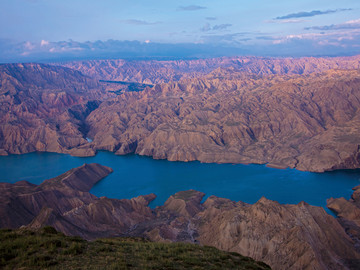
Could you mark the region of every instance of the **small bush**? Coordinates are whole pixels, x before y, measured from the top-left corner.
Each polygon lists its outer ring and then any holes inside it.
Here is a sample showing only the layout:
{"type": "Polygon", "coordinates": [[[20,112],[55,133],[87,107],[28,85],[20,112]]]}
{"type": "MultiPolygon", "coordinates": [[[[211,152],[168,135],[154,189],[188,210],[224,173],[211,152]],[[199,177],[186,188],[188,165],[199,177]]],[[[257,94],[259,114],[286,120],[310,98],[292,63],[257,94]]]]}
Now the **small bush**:
{"type": "Polygon", "coordinates": [[[46,226],[42,228],[42,232],[45,234],[58,234],[58,233],[55,228],[54,228],[50,226],[46,226]]]}

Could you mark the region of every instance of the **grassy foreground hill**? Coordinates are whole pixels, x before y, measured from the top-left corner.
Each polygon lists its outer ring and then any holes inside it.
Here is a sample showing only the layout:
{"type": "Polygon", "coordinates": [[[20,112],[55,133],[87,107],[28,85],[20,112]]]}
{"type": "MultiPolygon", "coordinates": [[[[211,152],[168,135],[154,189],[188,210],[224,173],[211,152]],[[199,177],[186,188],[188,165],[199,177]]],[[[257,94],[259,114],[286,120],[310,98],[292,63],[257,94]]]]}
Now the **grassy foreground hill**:
{"type": "Polygon", "coordinates": [[[128,269],[260,269],[271,269],[264,263],[255,261],[251,258],[242,256],[236,253],[224,252],[212,247],[181,243],[157,243],[138,238],[110,238],[93,241],[86,241],[78,237],[70,237],[58,232],[53,227],[45,227],[36,232],[27,230],[0,230],[0,269],[7,269],[128,269]]]}

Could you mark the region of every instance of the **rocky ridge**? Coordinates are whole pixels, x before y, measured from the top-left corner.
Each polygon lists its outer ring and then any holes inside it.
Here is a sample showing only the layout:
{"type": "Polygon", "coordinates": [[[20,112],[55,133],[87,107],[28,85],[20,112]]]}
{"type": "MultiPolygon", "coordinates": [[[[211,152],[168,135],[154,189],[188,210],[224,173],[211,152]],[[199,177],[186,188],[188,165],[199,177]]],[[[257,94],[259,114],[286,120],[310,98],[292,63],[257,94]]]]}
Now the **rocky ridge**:
{"type": "Polygon", "coordinates": [[[356,269],[360,259],[360,254],[356,249],[354,240],[349,237],[339,223],[322,209],[302,202],[297,205],[284,205],[262,198],[256,203],[252,205],[211,196],[205,202],[201,203],[204,193],[192,190],[179,192],[171,196],[163,206],[152,209],[146,205],[157,196],[152,194],[128,200],[109,199],[105,197],[98,198],[88,192],[92,185],[110,173],[112,169],[96,164],[89,164],[71,170],[55,178],[45,181],[38,186],[21,181],[14,184],[0,183],[1,198],[0,203],[0,227],[16,228],[24,225],[29,229],[37,229],[49,225],[69,235],[77,235],[89,239],[117,236],[144,237],[154,241],[167,242],[189,242],[214,246],[225,251],[233,251],[265,262],[275,269],[356,269]]]}
{"type": "Polygon", "coordinates": [[[158,84],[190,78],[194,78],[203,76],[218,68],[227,68],[231,67],[240,72],[248,74],[267,75],[280,74],[278,75],[290,74],[303,74],[318,73],[332,69],[360,69],[360,56],[344,57],[322,58],[307,57],[299,58],[269,58],[261,57],[241,56],[239,57],[225,57],[205,59],[167,61],[129,61],[121,59],[107,60],[78,61],[63,63],[63,66],[80,71],[84,74],[98,79],[120,81],[129,81],[154,84],[158,84]]]}
{"type": "Polygon", "coordinates": [[[339,58],[327,58],[273,59],[245,57],[179,61],[136,61],[112,60],[80,62],[66,64],[95,77],[91,78],[77,71],[65,67],[37,64],[9,64],[0,66],[1,81],[0,92],[0,155],[19,154],[37,151],[57,152],[80,156],[94,156],[98,150],[108,150],[120,155],[131,153],[151,156],[158,159],[227,163],[258,163],[280,168],[288,167],[303,170],[321,172],[329,170],[359,168],[360,163],[359,110],[360,90],[359,56],[339,58]],[[140,92],[120,92],[116,96],[113,84],[110,89],[97,81],[99,77],[111,79],[149,83],[158,82],[168,82],[149,87],[140,92]]]}
{"type": "Polygon", "coordinates": [[[277,75],[263,76],[247,75],[232,69],[218,69],[203,78],[190,79],[159,85],[139,93],[129,93],[102,103],[99,108],[89,114],[86,120],[89,126],[89,135],[93,140],[94,148],[111,151],[120,154],[135,153],[173,161],[187,161],[198,160],[202,162],[233,163],[267,163],[271,166],[321,172],[326,170],[358,168],[360,164],[359,110],[360,106],[360,71],[329,71],[319,74],[283,76],[277,75]]]}

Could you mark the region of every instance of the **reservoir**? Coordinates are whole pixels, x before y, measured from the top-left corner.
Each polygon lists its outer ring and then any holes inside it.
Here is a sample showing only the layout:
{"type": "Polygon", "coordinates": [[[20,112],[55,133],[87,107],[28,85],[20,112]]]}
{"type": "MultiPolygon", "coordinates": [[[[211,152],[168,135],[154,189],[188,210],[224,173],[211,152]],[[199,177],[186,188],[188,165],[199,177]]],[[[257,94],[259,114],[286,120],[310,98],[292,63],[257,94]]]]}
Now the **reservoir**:
{"type": "Polygon", "coordinates": [[[254,203],[263,196],[269,199],[286,204],[296,204],[303,200],[310,204],[323,207],[329,212],[326,207],[326,199],[333,197],[337,198],[342,197],[349,199],[352,193],[352,188],[360,184],[360,170],[344,170],[332,172],[320,173],[303,172],[293,169],[279,169],[269,168],[263,165],[221,164],[206,164],[198,162],[171,162],[164,160],[155,160],[151,158],[136,155],[118,156],[109,152],[99,152],[96,156],[83,158],[53,153],[33,153],[21,155],[13,155],[0,157],[0,182],[6,182],[13,183],[22,179],[38,185],[44,180],[57,176],[72,168],[80,166],[85,163],[98,163],[112,168],[114,172],[95,185],[90,192],[94,195],[120,199],[155,193],[158,197],[151,203],[151,207],[162,205],[169,196],[179,191],[193,189],[203,192],[208,196],[213,195],[237,201],[242,201],[248,203],[254,203]]]}

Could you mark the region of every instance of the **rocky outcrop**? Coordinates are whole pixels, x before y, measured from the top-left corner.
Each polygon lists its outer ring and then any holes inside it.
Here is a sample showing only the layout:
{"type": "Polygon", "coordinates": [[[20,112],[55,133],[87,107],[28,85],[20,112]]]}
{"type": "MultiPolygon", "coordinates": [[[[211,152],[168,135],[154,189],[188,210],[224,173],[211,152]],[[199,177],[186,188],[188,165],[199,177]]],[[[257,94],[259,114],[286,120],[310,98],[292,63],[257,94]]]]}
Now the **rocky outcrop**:
{"type": "Polygon", "coordinates": [[[21,181],[14,184],[0,183],[0,189],[2,196],[0,199],[0,227],[15,228],[26,225],[30,228],[36,229],[45,225],[50,225],[63,232],[69,235],[78,235],[88,239],[105,236],[112,236],[125,233],[129,228],[139,222],[144,221],[152,217],[152,212],[150,208],[146,207],[155,197],[155,195],[140,196],[131,200],[114,200],[103,197],[99,198],[89,193],[89,191],[93,185],[113,171],[110,168],[96,164],[85,164],[82,166],[71,170],[55,178],[44,181],[41,185],[37,186],[29,183],[25,181],[21,181]]]}
{"type": "Polygon", "coordinates": [[[37,229],[46,225],[50,225],[68,235],[77,235],[89,239],[108,236],[117,236],[126,235],[129,230],[137,224],[154,218],[153,211],[146,206],[157,196],[153,194],[142,196],[128,200],[117,200],[104,197],[99,198],[89,193],[92,186],[112,172],[112,169],[98,164],[85,164],[82,166],[71,170],[57,177],[45,181],[41,184],[37,186],[29,183],[25,181],[21,181],[14,184],[0,183],[0,191],[2,195],[0,199],[0,228],[17,228],[23,226],[33,229],[37,229]]]}
{"type": "Polygon", "coordinates": [[[356,247],[360,252],[360,185],[353,188],[354,191],[349,201],[344,198],[331,198],[327,200],[327,207],[334,212],[335,212],[341,225],[342,225],[347,233],[356,243],[356,247]]]}
{"type": "Polygon", "coordinates": [[[232,251],[264,261],[274,269],[357,269],[360,257],[354,246],[354,242],[350,239],[337,221],[320,207],[311,206],[303,202],[296,205],[283,205],[263,198],[253,205],[246,204],[241,202],[234,202],[227,199],[211,196],[201,205],[200,200],[204,194],[194,191],[184,191],[171,196],[164,205],[156,209],[158,219],[164,222],[150,224],[142,234],[155,241],[189,241],[216,247],[223,250],[232,251]],[[183,211],[186,209],[195,209],[192,211],[183,211]]]}
{"type": "Polygon", "coordinates": [[[43,212],[47,214],[52,213],[44,208],[53,209],[56,214],[64,213],[72,209],[88,204],[93,201],[96,197],[92,195],[88,192],[93,185],[112,172],[112,169],[98,164],[85,164],[82,166],[71,170],[59,176],[52,179],[46,180],[39,186],[31,184],[25,181],[20,181],[14,184],[0,183],[0,190],[3,195],[0,200],[1,205],[0,209],[1,213],[0,226],[14,228],[29,224],[36,216],[43,212]]]}
{"type": "Polygon", "coordinates": [[[205,194],[194,190],[182,191],[173,195],[161,206],[152,209],[147,206],[156,196],[152,194],[128,200],[109,199],[105,197],[98,198],[88,192],[91,186],[110,173],[112,169],[96,164],[86,164],[47,181],[38,186],[23,181],[13,184],[0,183],[0,227],[16,228],[24,225],[29,229],[38,229],[48,224],[69,235],[78,235],[88,239],[101,237],[124,236],[146,237],[154,241],[167,242],[190,242],[213,246],[226,251],[233,251],[265,262],[275,269],[355,269],[359,265],[360,255],[355,240],[348,236],[336,219],[325,212],[323,208],[311,206],[303,202],[296,205],[284,205],[262,198],[256,203],[252,205],[211,196],[202,204],[202,200],[205,194]]]}
{"type": "Polygon", "coordinates": [[[232,202],[226,202],[222,199],[211,197],[203,204],[206,208],[198,217],[202,222],[199,227],[199,241],[206,245],[212,245],[224,250],[230,250],[256,258],[260,258],[276,269],[339,269],[350,267],[352,262],[347,259],[360,259],[359,254],[354,249],[354,244],[342,229],[339,223],[332,217],[325,213],[324,209],[317,207],[311,206],[303,202],[297,205],[283,205],[263,198],[253,205],[246,206],[242,205],[231,206],[232,202]]]}

